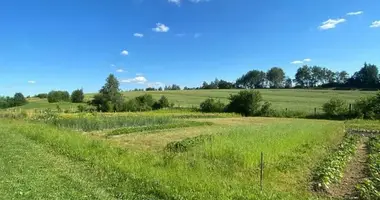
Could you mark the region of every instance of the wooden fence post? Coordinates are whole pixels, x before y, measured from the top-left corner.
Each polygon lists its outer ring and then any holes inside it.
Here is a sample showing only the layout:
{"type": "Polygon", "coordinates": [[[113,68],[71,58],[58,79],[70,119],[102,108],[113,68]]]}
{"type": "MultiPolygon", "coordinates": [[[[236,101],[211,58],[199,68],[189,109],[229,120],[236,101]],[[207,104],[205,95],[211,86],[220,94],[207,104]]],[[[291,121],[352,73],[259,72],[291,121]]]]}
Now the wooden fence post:
{"type": "Polygon", "coordinates": [[[261,156],[260,169],[260,188],[262,192],[263,188],[263,172],[264,164],[264,160],[263,156],[264,158],[263,152],[261,152],[261,156]]]}

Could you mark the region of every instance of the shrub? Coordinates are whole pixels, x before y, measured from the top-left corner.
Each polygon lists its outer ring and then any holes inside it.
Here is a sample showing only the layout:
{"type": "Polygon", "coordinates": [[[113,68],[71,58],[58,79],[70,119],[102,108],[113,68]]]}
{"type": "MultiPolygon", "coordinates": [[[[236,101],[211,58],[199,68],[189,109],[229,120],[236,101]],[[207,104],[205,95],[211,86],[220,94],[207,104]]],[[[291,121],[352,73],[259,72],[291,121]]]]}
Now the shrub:
{"type": "Polygon", "coordinates": [[[371,119],[380,119],[380,93],[379,93],[375,96],[369,97],[360,99],[354,103],[354,111],[357,116],[362,118],[371,119]]]}
{"type": "Polygon", "coordinates": [[[346,101],[338,98],[333,98],[331,99],[323,105],[323,110],[326,114],[327,116],[332,117],[343,116],[347,115],[348,109],[348,105],[346,101]]]}
{"type": "Polygon", "coordinates": [[[129,102],[124,103],[124,107],[126,111],[136,112],[137,111],[148,111],[152,110],[154,105],[155,105],[155,102],[151,94],[144,94],[128,101],[129,102]]]}
{"type": "Polygon", "coordinates": [[[260,104],[262,100],[262,97],[260,92],[259,91],[249,90],[244,90],[237,93],[239,94],[234,95],[230,95],[229,100],[230,98],[230,102],[227,107],[227,111],[241,114],[245,116],[253,116],[259,114],[260,110],[260,104]]]}
{"type": "Polygon", "coordinates": [[[166,108],[170,107],[170,104],[168,98],[164,96],[161,96],[161,97],[158,101],[154,103],[153,108],[154,109],[159,109],[166,108]]]}
{"type": "Polygon", "coordinates": [[[95,112],[96,110],[96,108],[92,106],[88,105],[79,105],[77,106],[78,112],[95,112]]]}
{"type": "Polygon", "coordinates": [[[71,101],[74,103],[82,103],[84,100],[84,96],[83,89],[76,89],[78,90],[74,90],[71,95],[71,101]]]}
{"type": "Polygon", "coordinates": [[[19,106],[23,105],[27,103],[27,101],[23,94],[21,93],[16,93],[13,98],[13,106],[19,106]]]}
{"type": "Polygon", "coordinates": [[[41,94],[37,94],[35,97],[43,99],[48,97],[48,94],[46,93],[39,93],[41,94]]]}
{"type": "Polygon", "coordinates": [[[48,93],[48,102],[50,103],[54,103],[64,101],[68,101],[66,102],[70,101],[70,94],[66,91],[52,91],[48,93]]]}
{"type": "Polygon", "coordinates": [[[201,112],[223,112],[225,109],[225,104],[224,104],[219,100],[216,101],[216,100],[212,98],[208,98],[210,99],[207,99],[203,102],[200,104],[200,108],[201,112]]]}
{"type": "Polygon", "coordinates": [[[271,108],[272,106],[272,104],[271,103],[266,101],[262,106],[260,110],[260,115],[263,116],[275,116],[279,115],[278,112],[277,112],[271,108]]]}

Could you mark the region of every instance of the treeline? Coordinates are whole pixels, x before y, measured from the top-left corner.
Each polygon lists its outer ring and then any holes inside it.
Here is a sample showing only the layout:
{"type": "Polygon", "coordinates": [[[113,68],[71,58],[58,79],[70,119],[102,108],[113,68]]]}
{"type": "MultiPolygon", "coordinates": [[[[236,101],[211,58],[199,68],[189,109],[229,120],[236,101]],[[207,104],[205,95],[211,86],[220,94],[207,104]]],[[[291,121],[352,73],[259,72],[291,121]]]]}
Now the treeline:
{"type": "Polygon", "coordinates": [[[78,90],[74,90],[70,95],[68,91],[57,91],[53,90],[48,93],[41,93],[34,96],[35,98],[39,98],[43,99],[47,98],[48,102],[50,103],[65,102],[80,103],[84,102],[84,94],[83,89],[76,89],[78,90]]]}
{"type": "Polygon", "coordinates": [[[334,98],[323,104],[322,106],[324,113],[320,114],[315,113],[310,115],[305,115],[305,113],[297,112],[293,112],[286,110],[276,110],[272,108],[272,104],[269,102],[264,102],[261,93],[257,90],[241,90],[238,94],[230,95],[228,104],[224,104],[219,100],[213,98],[209,98],[202,102],[199,108],[201,112],[212,113],[225,112],[229,112],[241,114],[243,116],[255,116],[278,117],[299,117],[312,118],[335,119],[351,119],[355,118],[368,119],[380,119],[380,92],[378,94],[357,100],[354,104],[349,104],[344,99],[334,98]]]}
{"type": "MultiPolygon", "coordinates": [[[[278,67],[274,67],[265,72],[258,70],[253,70],[249,71],[238,78],[237,78],[235,82],[231,82],[224,80],[215,79],[209,83],[205,81],[203,83],[200,87],[193,87],[195,88],[186,87],[182,88],[185,90],[208,89],[243,89],[266,88],[325,88],[348,89],[380,89],[380,75],[377,66],[372,64],[364,63],[364,66],[358,71],[351,76],[345,71],[333,71],[327,68],[318,66],[310,66],[306,65],[299,67],[293,79],[286,75],[283,69],[278,67]]],[[[162,90],[162,88],[157,89],[153,88],[147,88],[145,91],[162,90]]],[[[170,90],[170,87],[165,87],[164,90],[170,90]]],[[[179,86],[175,89],[181,89],[179,86]]]]}
{"type": "Polygon", "coordinates": [[[22,93],[14,93],[16,94],[12,97],[1,97],[0,95],[0,109],[9,108],[13,107],[20,106],[24,105],[28,103],[26,99],[22,93]]]}

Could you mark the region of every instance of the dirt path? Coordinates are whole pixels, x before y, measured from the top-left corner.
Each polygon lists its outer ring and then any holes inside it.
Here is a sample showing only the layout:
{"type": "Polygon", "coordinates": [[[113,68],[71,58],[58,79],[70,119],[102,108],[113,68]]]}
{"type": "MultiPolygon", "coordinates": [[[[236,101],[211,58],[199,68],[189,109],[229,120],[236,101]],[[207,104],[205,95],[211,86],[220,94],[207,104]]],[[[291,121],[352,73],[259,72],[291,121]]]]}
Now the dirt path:
{"type": "Polygon", "coordinates": [[[329,193],[330,193],[332,197],[336,198],[351,199],[355,199],[354,194],[355,190],[355,186],[363,180],[366,176],[365,172],[366,164],[368,157],[366,147],[366,143],[368,139],[367,137],[361,139],[360,143],[358,145],[357,152],[348,164],[344,172],[344,174],[340,184],[334,186],[330,188],[329,193]]]}

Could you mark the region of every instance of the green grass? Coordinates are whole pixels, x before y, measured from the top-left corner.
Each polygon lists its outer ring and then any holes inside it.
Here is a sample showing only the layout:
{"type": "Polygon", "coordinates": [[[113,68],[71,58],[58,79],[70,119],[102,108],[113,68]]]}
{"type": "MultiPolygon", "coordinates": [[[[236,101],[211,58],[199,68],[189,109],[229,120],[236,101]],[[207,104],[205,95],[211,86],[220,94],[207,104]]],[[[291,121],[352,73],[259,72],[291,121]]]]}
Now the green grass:
{"type": "Polygon", "coordinates": [[[115,198],[120,199],[231,199],[299,199],[316,198],[309,190],[309,181],[312,169],[329,153],[329,149],[341,142],[343,135],[343,123],[339,122],[304,120],[295,119],[277,123],[273,122],[261,126],[247,125],[219,128],[212,140],[194,146],[185,153],[146,152],[116,147],[104,141],[91,138],[91,136],[42,124],[35,124],[12,120],[0,119],[0,137],[2,138],[0,147],[1,179],[5,184],[0,184],[0,194],[7,199],[21,198],[20,194],[27,194],[24,199],[48,198],[57,199],[80,199],[96,197],[103,199],[115,198]],[[265,154],[264,191],[259,193],[258,165],[261,151],[265,154]]]}
{"type": "Polygon", "coordinates": [[[346,127],[349,129],[357,129],[374,130],[380,130],[380,120],[368,120],[357,119],[353,120],[350,120],[345,122],[346,127]]]}
{"type": "Polygon", "coordinates": [[[211,122],[207,122],[187,121],[178,121],[178,120],[171,123],[157,125],[141,126],[135,126],[123,128],[118,129],[110,131],[111,132],[106,133],[106,136],[110,136],[128,134],[132,133],[149,132],[150,132],[169,129],[182,128],[200,126],[212,125],[212,123],[211,122]]]}
{"type": "MultiPolygon", "coordinates": [[[[314,113],[314,108],[318,108],[318,112],[322,112],[321,108],[323,103],[325,103],[333,97],[338,97],[346,100],[351,103],[352,103],[359,98],[375,94],[375,92],[367,91],[347,91],[325,90],[290,89],[259,89],[264,99],[272,103],[274,108],[281,110],[287,109],[293,111],[300,111],[308,113],[314,113]]],[[[155,99],[159,99],[163,95],[167,96],[170,102],[174,102],[176,106],[187,107],[198,107],[201,102],[210,97],[219,98],[222,102],[227,103],[229,95],[238,93],[240,91],[235,89],[233,90],[204,90],[182,91],[161,91],[139,92],[123,92],[124,96],[129,99],[146,93],[152,94],[155,99]]],[[[46,99],[33,99],[30,103],[21,107],[23,109],[38,109],[47,108],[56,109],[56,104],[49,104],[46,99]]],[[[66,103],[60,103],[60,107],[63,109],[76,109],[78,104],[66,103]]],[[[86,94],[86,99],[90,99],[94,94],[86,94]]]]}

